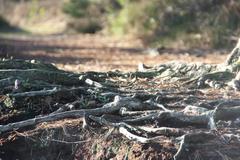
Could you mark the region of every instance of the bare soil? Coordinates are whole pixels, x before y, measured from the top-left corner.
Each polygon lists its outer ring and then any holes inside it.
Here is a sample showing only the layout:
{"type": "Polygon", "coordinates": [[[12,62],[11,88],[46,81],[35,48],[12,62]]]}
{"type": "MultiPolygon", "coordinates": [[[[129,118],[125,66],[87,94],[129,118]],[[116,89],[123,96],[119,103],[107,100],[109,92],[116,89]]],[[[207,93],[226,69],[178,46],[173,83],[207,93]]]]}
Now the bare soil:
{"type": "Polygon", "coordinates": [[[61,35],[57,36],[37,37],[22,36],[7,38],[0,38],[0,53],[1,57],[9,57],[25,59],[35,59],[56,64],[61,69],[78,72],[93,71],[101,71],[118,70],[127,72],[128,71],[135,71],[139,63],[143,63],[151,66],[160,64],[165,62],[177,60],[177,61],[196,62],[210,63],[215,64],[223,62],[226,58],[227,54],[229,54],[230,50],[209,50],[196,48],[194,49],[186,49],[164,48],[159,48],[159,55],[151,55],[147,49],[149,48],[143,45],[140,40],[127,37],[125,38],[118,38],[106,37],[98,35],[61,35]]]}

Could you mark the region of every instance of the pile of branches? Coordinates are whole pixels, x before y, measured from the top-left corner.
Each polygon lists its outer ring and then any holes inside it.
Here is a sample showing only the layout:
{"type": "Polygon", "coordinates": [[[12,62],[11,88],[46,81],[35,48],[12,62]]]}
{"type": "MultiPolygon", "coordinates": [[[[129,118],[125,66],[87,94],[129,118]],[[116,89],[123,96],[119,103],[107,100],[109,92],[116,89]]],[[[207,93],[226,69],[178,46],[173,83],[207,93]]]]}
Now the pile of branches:
{"type": "Polygon", "coordinates": [[[168,63],[153,67],[147,67],[144,65],[139,65],[138,71],[130,73],[114,72],[107,72],[103,73],[97,72],[73,73],[57,69],[54,65],[44,63],[33,60],[29,61],[4,59],[0,60],[0,86],[1,90],[0,103],[0,112],[1,116],[0,123],[0,133],[3,134],[16,130],[24,130],[26,127],[35,126],[40,123],[61,120],[67,118],[84,118],[84,127],[94,127],[93,124],[98,124],[98,126],[105,126],[116,129],[127,138],[142,143],[156,143],[164,137],[168,137],[173,142],[179,145],[178,150],[174,157],[175,160],[184,159],[188,159],[192,157],[208,159],[236,159],[240,157],[239,149],[240,147],[240,133],[238,129],[240,125],[240,99],[218,98],[208,98],[204,88],[211,87],[218,91],[228,92],[232,90],[236,91],[239,90],[238,60],[240,52],[238,44],[229,56],[226,63],[217,65],[201,64],[190,64],[175,62],[168,63]],[[140,84],[140,81],[145,83],[145,86],[140,84]]]}

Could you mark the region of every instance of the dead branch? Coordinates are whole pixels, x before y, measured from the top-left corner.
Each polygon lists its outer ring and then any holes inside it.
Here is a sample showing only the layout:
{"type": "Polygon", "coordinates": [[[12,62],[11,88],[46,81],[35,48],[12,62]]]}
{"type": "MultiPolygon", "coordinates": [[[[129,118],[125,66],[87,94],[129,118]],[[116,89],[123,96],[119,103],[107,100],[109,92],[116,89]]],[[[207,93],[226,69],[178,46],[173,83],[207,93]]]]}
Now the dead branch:
{"type": "Polygon", "coordinates": [[[90,139],[79,141],[75,141],[73,142],[61,140],[51,139],[50,141],[59,143],[70,144],[78,144],[85,143],[91,141],[90,139]]]}

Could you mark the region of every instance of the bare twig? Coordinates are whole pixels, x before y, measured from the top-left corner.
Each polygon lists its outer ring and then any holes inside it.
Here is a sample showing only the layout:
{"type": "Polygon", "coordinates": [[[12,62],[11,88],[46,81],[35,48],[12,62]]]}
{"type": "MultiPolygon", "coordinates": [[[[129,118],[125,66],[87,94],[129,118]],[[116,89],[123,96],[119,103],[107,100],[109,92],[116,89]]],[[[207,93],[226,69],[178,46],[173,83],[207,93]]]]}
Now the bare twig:
{"type": "Polygon", "coordinates": [[[92,140],[89,139],[81,141],[76,141],[72,142],[61,140],[52,139],[49,141],[55,142],[67,144],[78,144],[88,142],[92,140]]]}

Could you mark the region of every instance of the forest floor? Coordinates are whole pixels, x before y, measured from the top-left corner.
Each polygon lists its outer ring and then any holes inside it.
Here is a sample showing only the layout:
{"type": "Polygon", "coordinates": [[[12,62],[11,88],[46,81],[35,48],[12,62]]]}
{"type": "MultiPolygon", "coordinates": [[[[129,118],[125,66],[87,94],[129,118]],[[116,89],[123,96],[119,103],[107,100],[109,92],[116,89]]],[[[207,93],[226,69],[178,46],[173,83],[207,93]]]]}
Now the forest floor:
{"type": "MultiPolygon", "coordinates": [[[[130,72],[134,73],[138,68],[138,63],[143,63],[148,66],[152,66],[171,61],[183,61],[189,63],[196,63],[201,62],[213,64],[219,64],[224,62],[230,50],[181,49],[167,48],[159,48],[158,52],[149,49],[142,44],[140,40],[128,38],[121,39],[105,37],[97,35],[58,35],[54,36],[41,37],[27,36],[10,36],[0,38],[0,54],[1,58],[25,59],[33,59],[55,64],[60,69],[77,73],[93,71],[98,72],[105,72],[118,70],[122,72],[130,72]]],[[[90,120],[85,117],[83,118],[67,118],[57,121],[40,123],[36,125],[13,130],[13,131],[1,134],[0,141],[0,158],[4,160],[22,159],[26,160],[35,159],[35,160],[60,159],[120,159],[128,160],[137,159],[161,159],[166,160],[173,159],[181,145],[173,137],[161,132],[159,138],[147,143],[139,143],[139,139],[126,136],[122,136],[123,132],[118,132],[112,121],[111,127],[99,127],[99,124],[93,122],[94,117],[90,120]]],[[[210,110],[214,109],[214,106],[219,105],[221,100],[238,99],[240,94],[232,90],[228,91],[221,89],[212,89],[190,90],[180,84],[160,83],[159,78],[130,77],[125,78],[123,77],[108,77],[105,82],[111,82],[112,91],[119,90],[122,95],[130,95],[135,91],[144,95],[138,95],[142,101],[140,104],[145,103],[149,96],[156,94],[157,102],[161,102],[164,106],[171,110],[179,111],[186,107],[182,105],[192,105],[198,103],[210,110]]],[[[185,133],[195,134],[203,139],[195,142],[191,139],[187,142],[186,152],[190,154],[184,158],[196,160],[204,160],[210,157],[215,160],[219,159],[228,160],[237,160],[239,145],[238,141],[226,139],[225,135],[229,133],[234,133],[239,134],[239,123],[234,121],[235,127],[224,122],[218,124],[219,130],[211,132],[211,134],[204,134],[209,131],[209,127],[193,124],[177,123],[163,119],[170,125],[162,124],[166,122],[156,121],[147,125],[149,127],[166,127],[179,126],[179,130],[169,131],[171,135],[185,133]],[[204,146],[210,147],[211,153],[204,146]],[[227,129],[219,126],[228,126],[227,129]]],[[[35,104],[39,105],[40,109],[33,110],[40,115],[46,115],[55,110],[55,106],[66,104],[68,95],[63,95],[60,93],[55,97],[43,96],[38,100],[27,97],[24,101],[29,104],[35,104]]],[[[113,98],[99,99],[98,95],[92,99],[87,96],[86,97],[73,94],[76,97],[70,97],[73,104],[77,99],[82,105],[83,101],[85,106],[92,108],[112,102],[113,98]]],[[[7,111],[1,111],[0,125],[4,125],[10,123],[28,119],[28,118],[20,116],[14,116],[16,111],[12,111],[7,114],[2,114],[7,111]]],[[[123,118],[123,120],[130,123],[134,122],[123,118]]],[[[135,130],[134,133],[141,135],[138,131],[143,130],[135,130]]],[[[178,159],[184,159],[179,153],[178,159]]],[[[147,134],[151,136],[156,133],[147,134]]],[[[133,100],[129,98],[129,103],[133,100]]],[[[106,118],[111,120],[111,116],[106,118]]],[[[1,95],[1,99],[5,96],[1,95]]],[[[4,100],[1,100],[1,105],[4,100]]],[[[121,119],[122,117],[115,116],[121,119]]]]}
{"type": "Polygon", "coordinates": [[[40,37],[24,36],[6,36],[9,38],[0,38],[0,42],[1,50],[0,48],[1,57],[9,57],[25,59],[35,59],[50,63],[54,63],[60,68],[66,70],[78,72],[91,71],[103,71],[118,70],[127,72],[128,71],[135,71],[139,63],[143,63],[151,66],[160,64],[165,62],[172,61],[199,62],[215,64],[222,63],[230,52],[232,50],[210,50],[198,48],[193,49],[165,48],[160,48],[159,53],[160,54],[152,53],[142,44],[140,40],[131,38],[118,38],[106,37],[99,35],[61,35],[57,36],[44,36],[40,37]]]}

